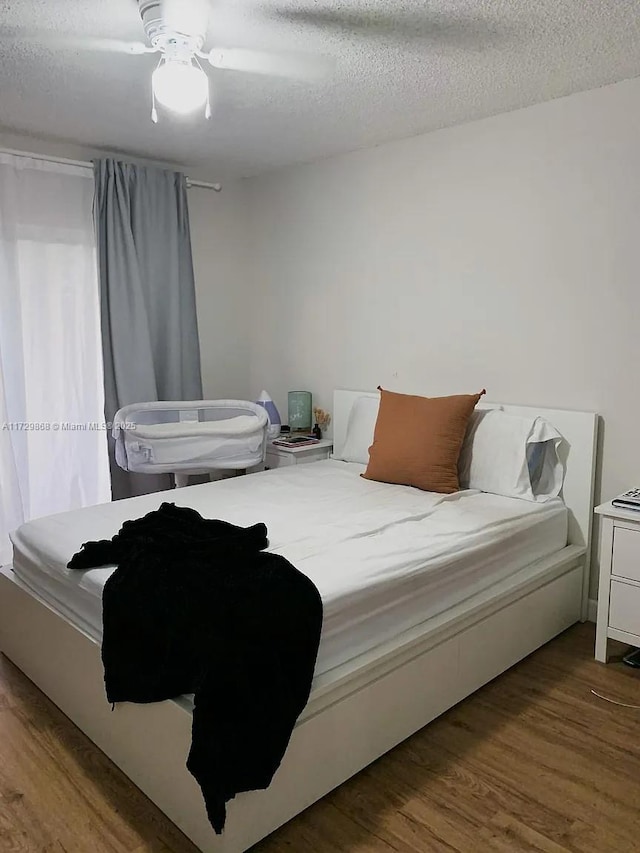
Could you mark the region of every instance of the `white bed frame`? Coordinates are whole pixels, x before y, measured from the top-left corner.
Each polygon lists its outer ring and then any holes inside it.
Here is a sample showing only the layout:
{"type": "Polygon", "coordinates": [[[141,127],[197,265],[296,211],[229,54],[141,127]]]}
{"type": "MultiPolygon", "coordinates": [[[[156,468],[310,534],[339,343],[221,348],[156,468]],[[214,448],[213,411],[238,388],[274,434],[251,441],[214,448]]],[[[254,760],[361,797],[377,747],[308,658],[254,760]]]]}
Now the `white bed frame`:
{"type": "MultiPolygon", "coordinates": [[[[505,581],[317,679],[308,704],[296,726],[283,762],[268,790],[240,795],[229,804],[225,834],[216,837],[207,820],[199,788],[184,766],[191,738],[191,709],[184,699],[148,705],[120,704],[113,713],[105,700],[99,644],[21,585],[8,566],[0,571],[0,649],[59,706],[200,849],[209,853],[241,853],[465,697],[577,621],[586,618],[597,420],[595,414],[503,406],[509,412],[545,415],[566,438],[568,448],[564,498],[570,512],[569,545],[555,555],[532,564],[527,571],[505,581]]],[[[349,412],[355,399],[367,392],[336,391],[334,398],[334,447],[338,451],[344,441],[349,412]]]]}

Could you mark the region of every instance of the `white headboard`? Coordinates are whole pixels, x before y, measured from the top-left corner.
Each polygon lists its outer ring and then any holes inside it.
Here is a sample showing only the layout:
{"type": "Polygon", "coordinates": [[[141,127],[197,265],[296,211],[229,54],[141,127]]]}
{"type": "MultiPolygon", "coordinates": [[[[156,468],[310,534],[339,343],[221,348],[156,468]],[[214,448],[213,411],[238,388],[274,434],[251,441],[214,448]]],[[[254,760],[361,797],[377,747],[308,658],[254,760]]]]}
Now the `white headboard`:
{"type": "MultiPolygon", "coordinates": [[[[512,414],[542,416],[555,426],[565,439],[564,450],[566,471],[562,496],[569,511],[569,544],[586,547],[587,566],[589,561],[593,512],[597,427],[597,417],[595,413],[516,406],[498,403],[483,403],[482,408],[499,407],[512,414]]],[[[363,396],[378,398],[379,392],[369,392],[345,390],[334,390],[333,427],[334,453],[339,454],[344,444],[349,416],[352,406],[356,399],[363,396]]]]}

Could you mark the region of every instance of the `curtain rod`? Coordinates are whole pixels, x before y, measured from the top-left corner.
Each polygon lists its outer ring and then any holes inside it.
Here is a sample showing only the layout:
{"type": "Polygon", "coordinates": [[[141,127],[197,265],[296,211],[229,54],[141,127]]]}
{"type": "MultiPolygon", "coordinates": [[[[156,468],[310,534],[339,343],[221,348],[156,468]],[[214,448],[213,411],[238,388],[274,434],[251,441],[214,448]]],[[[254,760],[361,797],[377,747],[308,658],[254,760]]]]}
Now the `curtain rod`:
{"type": "MultiPolygon", "coordinates": [[[[73,166],[79,168],[87,170],[93,170],[93,165],[91,162],[44,155],[12,149],[0,148],[0,153],[31,158],[31,159],[63,165],[73,166]]],[[[216,192],[220,192],[223,186],[219,183],[214,183],[199,181],[186,177],[186,184],[187,188],[201,188],[210,189],[216,192]]]]}

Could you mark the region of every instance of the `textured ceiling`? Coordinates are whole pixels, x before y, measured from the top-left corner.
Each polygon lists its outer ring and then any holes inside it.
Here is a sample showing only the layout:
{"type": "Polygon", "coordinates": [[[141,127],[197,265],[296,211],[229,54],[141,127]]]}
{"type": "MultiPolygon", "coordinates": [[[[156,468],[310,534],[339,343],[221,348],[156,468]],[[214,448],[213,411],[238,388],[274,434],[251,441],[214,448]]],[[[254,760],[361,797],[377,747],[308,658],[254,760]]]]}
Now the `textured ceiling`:
{"type": "Polygon", "coordinates": [[[335,72],[321,82],[299,82],[237,72],[209,70],[215,95],[213,120],[162,117],[158,126],[150,122],[150,76],[157,58],[84,50],[76,40],[91,37],[141,40],[143,34],[135,0],[0,0],[0,128],[194,167],[215,177],[244,176],[450,125],[640,75],[640,0],[345,0],[323,3],[306,0],[212,0],[207,46],[217,45],[306,52],[335,58],[335,72]],[[76,37],[70,45],[59,47],[60,36],[76,37]],[[387,29],[388,16],[393,16],[394,34],[387,29]]]}

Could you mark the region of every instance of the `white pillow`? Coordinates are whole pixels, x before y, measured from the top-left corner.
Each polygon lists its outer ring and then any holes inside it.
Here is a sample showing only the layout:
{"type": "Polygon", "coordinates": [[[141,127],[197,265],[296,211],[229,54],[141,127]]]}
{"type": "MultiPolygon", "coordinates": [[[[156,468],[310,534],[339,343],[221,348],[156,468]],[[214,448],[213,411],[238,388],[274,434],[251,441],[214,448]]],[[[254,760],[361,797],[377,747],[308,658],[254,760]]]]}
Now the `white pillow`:
{"type": "Polygon", "coordinates": [[[558,453],[563,436],[544,418],[514,415],[500,410],[477,410],[471,418],[459,460],[459,471],[461,486],[495,494],[535,501],[545,501],[557,496],[561,491],[564,475],[564,469],[558,453]]]}
{"type": "Polygon", "coordinates": [[[356,399],[350,411],[345,442],[341,454],[334,457],[347,462],[355,462],[367,465],[369,461],[369,448],[372,444],[380,402],[379,396],[373,397],[362,396],[356,399]]]}

